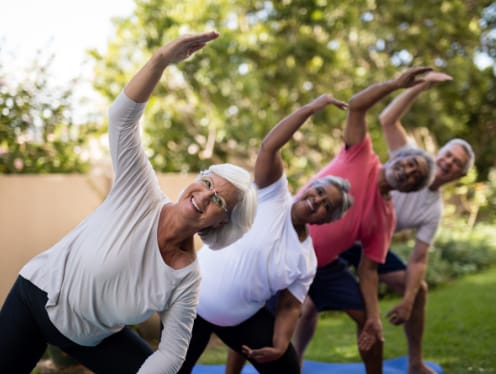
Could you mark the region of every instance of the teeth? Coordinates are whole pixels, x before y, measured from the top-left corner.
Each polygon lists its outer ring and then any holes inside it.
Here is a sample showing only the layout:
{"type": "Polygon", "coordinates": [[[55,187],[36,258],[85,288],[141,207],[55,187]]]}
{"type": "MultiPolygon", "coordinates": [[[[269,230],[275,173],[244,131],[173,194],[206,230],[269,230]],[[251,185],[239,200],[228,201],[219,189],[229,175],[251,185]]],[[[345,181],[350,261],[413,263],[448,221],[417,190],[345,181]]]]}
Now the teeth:
{"type": "Polygon", "coordinates": [[[199,213],[203,213],[203,212],[197,204],[193,197],[191,198],[191,202],[194,207],[199,213]]]}
{"type": "Polygon", "coordinates": [[[314,207],[311,201],[310,200],[306,200],[307,204],[312,212],[314,211],[314,207]]]}

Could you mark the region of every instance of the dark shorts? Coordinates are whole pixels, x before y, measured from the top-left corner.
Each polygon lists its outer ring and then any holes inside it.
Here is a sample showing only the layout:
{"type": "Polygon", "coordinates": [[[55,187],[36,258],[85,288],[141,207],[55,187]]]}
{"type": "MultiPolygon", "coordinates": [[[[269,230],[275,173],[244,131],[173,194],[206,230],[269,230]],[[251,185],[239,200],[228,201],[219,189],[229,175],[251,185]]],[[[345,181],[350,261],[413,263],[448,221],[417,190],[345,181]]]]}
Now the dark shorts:
{"type": "Polygon", "coordinates": [[[364,303],[356,276],[349,270],[347,264],[343,259],[338,259],[325,266],[318,268],[316,275],[309,289],[309,295],[319,312],[326,310],[365,310],[364,303]]]}
{"type": "MultiPolygon", "coordinates": [[[[406,270],[407,266],[399,256],[390,249],[389,248],[384,264],[378,264],[378,274],[384,274],[397,271],[402,271],[406,270]]],[[[357,269],[359,264],[362,252],[362,247],[360,243],[355,243],[351,248],[340,254],[340,258],[346,261],[350,265],[357,269]]]]}

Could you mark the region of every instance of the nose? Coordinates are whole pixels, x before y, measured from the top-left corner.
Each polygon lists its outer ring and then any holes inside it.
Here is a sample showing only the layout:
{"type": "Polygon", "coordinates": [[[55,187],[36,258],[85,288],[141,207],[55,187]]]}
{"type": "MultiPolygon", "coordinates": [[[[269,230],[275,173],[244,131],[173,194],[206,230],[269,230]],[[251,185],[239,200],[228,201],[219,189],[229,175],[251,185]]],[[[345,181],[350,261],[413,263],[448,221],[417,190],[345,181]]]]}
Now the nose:
{"type": "Polygon", "coordinates": [[[453,159],[450,157],[445,157],[444,162],[445,160],[445,164],[448,166],[451,166],[453,162],[453,159]]]}
{"type": "Polygon", "coordinates": [[[322,205],[325,201],[326,200],[326,196],[322,195],[317,195],[314,200],[315,204],[315,205],[319,206],[322,205]]]}
{"type": "Polygon", "coordinates": [[[407,164],[405,165],[404,166],[404,171],[407,176],[411,176],[411,175],[416,173],[417,171],[417,167],[413,165],[409,165],[407,164]]]}
{"type": "Polygon", "coordinates": [[[215,192],[213,189],[206,189],[206,188],[199,193],[200,197],[201,200],[206,202],[207,205],[211,200],[215,192]]]}

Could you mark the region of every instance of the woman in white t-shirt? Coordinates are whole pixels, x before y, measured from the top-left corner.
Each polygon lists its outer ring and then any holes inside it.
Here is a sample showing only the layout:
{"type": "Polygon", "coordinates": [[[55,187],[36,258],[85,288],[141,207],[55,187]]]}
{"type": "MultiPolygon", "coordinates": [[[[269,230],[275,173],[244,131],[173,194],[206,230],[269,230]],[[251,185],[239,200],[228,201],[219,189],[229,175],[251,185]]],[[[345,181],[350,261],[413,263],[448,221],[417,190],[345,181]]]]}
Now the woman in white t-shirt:
{"type": "Polygon", "coordinates": [[[347,105],[326,94],[303,106],[277,124],[266,136],[259,151],[255,167],[255,180],[258,190],[258,207],[253,227],[242,239],[220,251],[214,251],[207,245],[200,249],[198,256],[202,277],[198,313],[186,359],[179,373],[190,373],[205,348],[212,333],[216,334],[234,351],[244,355],[260,373],[300,373],[299,362],[290,340],[300,312],[300,308],[316,271],[317,264],[311,239],[306,228],[306,224],[321,224],[340,218],[352,204],[352,198],[348,195],[349,185],[347,181],[333,176],[315,181],[296,201],[288,191],[288,183],[283,171],[283,163],[279,150],[310,116],[331,104],[343,109],[347,105]],[[266,301],[278,294],[275,316],[265,308],[266,301]]]}
{"type": "Polygon", "coordinates": [[[171,202],[161,191],[155,174],[142,146],[138,123],[147,102],[167,65],[182,61],[219,36],[215,31],[201,34],[182,36],[160,48],[134,77],[111,106],[109,118],[109,136],[110,150],[115,176],[111,190],[103,203],[74,229],[51,248],[32,259],[23,267],[0,313],[0,373],[29,373],[35,366],[49,343],[59,347],[96,373],[176,373],[185,356],[196,312],[200,277],[193,240],[194,233],[199,233],[204,241],[214,248],[221,248],[235,241],[251,227],[256,209],[256,190],[248,172],[231,164],[213,165],[193,183],[186,187],[176,203],[171,202]],[[125,325],[143,322],[155,312],[160,315],[162,326],[161,342],[155,352],[125,325]]]}

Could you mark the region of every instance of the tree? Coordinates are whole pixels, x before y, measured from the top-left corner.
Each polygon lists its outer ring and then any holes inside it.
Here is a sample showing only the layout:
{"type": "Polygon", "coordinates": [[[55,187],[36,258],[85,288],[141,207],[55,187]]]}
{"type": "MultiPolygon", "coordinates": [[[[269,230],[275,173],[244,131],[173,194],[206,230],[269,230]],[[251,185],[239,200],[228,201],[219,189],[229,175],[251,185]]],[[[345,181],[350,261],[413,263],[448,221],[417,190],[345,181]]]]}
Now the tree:
{"type": "MultiPolygon", "coordinates": [[[[440,0],[421,2],[410,0],[361,0],[350,3],[334,0],[286,0],[282,1],[194,0],[179,2],[167,0],[138,0],[132,17],[115,20],[116,36],[109,42],[106,54],[92,53],[97,62],[96,87],[110,101],[156,48],[182,33],[216,29],[222,36],[190,61],[183,63],[180,70],[170,69],[145,112],[145,135],[152,163],[160,171],[196,171],[213,162],[229,161],[251,167],[263,134],[297,106],[326,91],[345,101],[355,92],[374,82],[390,78],[412,65],[429,65],[453,75],[456,80],[427,93],[412,110],[405,122],[415,124],[415,128],[424,127],[437,145],[454,136],[462,136],[473,142],[479,156],[477,164],[482,178],[495,163],[490,155],[493,140],[478,142],[479,134],[494,130],[494,70],[481,71],[474,62],[474,55],[494,44],[489,30],[493,22],[488,1],[440,0]]],[[[283,155],[289,166],[292,183],[298,185],[334,155],[340,146],[344,115],[331,110],[317,116],[297,134],[296,140],[284,149],[283,155]]],[[[386,153],[376,115],[383,108],[379,104],[369,118],[375,147],[385,159],[386,153]]]]}
{"type": "Polygon", "coordinates": [[[97,127],[88,125],[74,125],[72,118],[72,110],[71,105],[72,91],[70,87],[58,90],[48,84],[49,77],[48,73],[52,59],[44,60],[38,56],[25,80],[18,82],[9,81],[5,78],[6,74],[0,61],[0,173],[6,174],[21,173],[60,173],[83,172],[88,170],[88,159],[82,157],[83,149],[91,134],[95,133],[97,127]]]}

